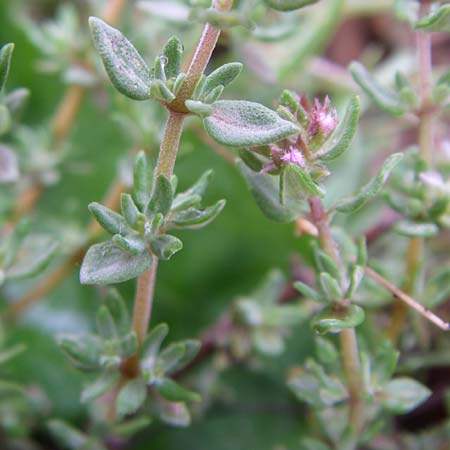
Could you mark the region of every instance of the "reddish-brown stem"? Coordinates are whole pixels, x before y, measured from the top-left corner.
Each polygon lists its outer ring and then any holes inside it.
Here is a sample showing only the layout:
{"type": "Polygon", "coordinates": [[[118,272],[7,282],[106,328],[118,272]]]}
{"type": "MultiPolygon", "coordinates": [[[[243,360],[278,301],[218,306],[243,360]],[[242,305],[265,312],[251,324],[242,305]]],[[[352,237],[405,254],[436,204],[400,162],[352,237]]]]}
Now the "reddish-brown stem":
{"type": "MultiPolygon", "coordinates": [[[[202,35],[193,55],[187,71],[186,76],[179,93],[176,98],[169,104],[169,108],[182,113],[188,113],[189,111],[185,105],[185,101],[190,98],[198,81],[205,70],[208,63],[211,58],[214,49],[221,32],[220,28],[217,28],[208,23],[204,27],[202,35]]],[[[221,11],[227,11],[231,9],[233,0],[213,0],[212,8],[221,11]]]]}

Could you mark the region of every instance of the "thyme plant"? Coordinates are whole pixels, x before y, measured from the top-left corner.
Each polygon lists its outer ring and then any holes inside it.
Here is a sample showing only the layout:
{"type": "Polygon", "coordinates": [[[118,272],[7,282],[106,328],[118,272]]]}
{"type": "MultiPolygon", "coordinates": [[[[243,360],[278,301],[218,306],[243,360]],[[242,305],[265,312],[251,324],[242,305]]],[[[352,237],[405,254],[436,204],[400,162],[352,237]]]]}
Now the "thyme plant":
{"type": "MultiPolygon", "coordinates": [[[[24,125],[20,114],[30,92],[24,88],[5,90],[15,44],[2,45],[0,52],[0,159],[1,207],[0,284],[2,288],[4,325],[0,328],[0,363],[13,368],[0,380],[0,439],[5,448],[42,449],[48,441],[56,449],[140,448],[139,437],[158,435],[158,423],[186,428],[206,419],[216,403],[235,404],[253,390],[252,377],[265,377],[255,388],[271,392],[268,418],[274,419],[279,393],[288,402],[292,425],[268,440],[246,443],[224,431],[214,444],[221,448],[335,450],[447,448],[449,420],[445,415],[431,431],[407,435],[394,418],[416,413],[437,395],[425,376],[427,368],[448,364],[448,314],[443,307],[449,300],[448,232],[450,209],[448,142],[449,70],[432,64],[433,32],[449,45],[450,4],[400,0],[381,5],[335,0],[241,0],[141,1],[132,6],[124,0],[93,1],[80,8],[64,3],[52,21],[36,24],[21,6],[10,8],[18,24],[41,53],[39,68],[67,85],[53,116],[33,125],[24,125]],[[270,271],[254,289],[245,272],[258,263],[258,251],[250,257],[238,246],[228,260],[235,267],[220,270],[211,285],[228,297],[227,276],[248,294],[231,291],[233,298],[201,334],[186,337],[185,330],[201,309],[190,300],[201,292],[194,266],[220,250],[226,256],[226,227],[216,228],[224,216],[246,239],[252,226],[244,210],[227,216],[227,209],[244,201],[244,184],[260,211],[254,215],[264,230],[253,241],[273,266],[277,233],[284,232],[290,241],[280,250],[282,262],[296,249],[289,277],[277,268],[270,271]],[[415,66],[405,63],[406,71],[396,70],[392,80],[381,79],[372,54],[343,68],[318,56],[344,16],[379,14],[379,9],[392,15],[414,38],[415,66]],[[95,105],[87,130],[92,133],[105,122],[108,137],[100,136],[95,175],[109,186],[103,201],[82,184],[90,168],[75,169],[89,158],[77,144],[76,117],[88,92],[95,105]],[[88,199],[89,225],[46,217],[38,208],[75,174],[78,197],[88,199]],[[26,375],[28,345],[34,349],[37,366],[46,364],[31,336],[20,343],[21,328],[51,330],[51,354],[65,354],[35,381],[26,375]],[[181,319],[172,321],[158,290],[162,279],[173,291],[185,272],[189,283],[177,308],[184,308],[181,319]],[[175,173],[204,146],[216,150],[221,164],[233,163],[218,178],[197,156],[194,173],[175,173]],[[65,294],[82,312],[53,313],[48,304],[65,301],[65,294]],[[226,379],[240,370],[243,381],[230,398],[226,379]],[[213,236],[204,246],[186,230],[204,229],[213,236]],[[78,387],[64,405],[64,375],[78,387]],[[220,197],[228,190],[226,176],[239,187],[232,201],[220,197]],[[188,251],[192,260],[176,266],[181,250],[188,251]],[[115,139],[128,151],[108,152],[115,139]],[[302,70],[309,71],[308,78],[295,79],[302,70]],[[385,131],[393,141],[386,151],[385,131]],[[127,9],[137,12],[136,17],[127,17],[127,9]],[[389,117],[378,116],[373,105],[389,117]],[[38,281],[18,282],[38,276],[38,281]]],[[[208,262],[202,262],[201,277],[208,278],[208,262]]],[[[71,207],[64,194],[63,209],[71,207]]],[[[206,436],[198,448],[209,444],[206,436]]]]}

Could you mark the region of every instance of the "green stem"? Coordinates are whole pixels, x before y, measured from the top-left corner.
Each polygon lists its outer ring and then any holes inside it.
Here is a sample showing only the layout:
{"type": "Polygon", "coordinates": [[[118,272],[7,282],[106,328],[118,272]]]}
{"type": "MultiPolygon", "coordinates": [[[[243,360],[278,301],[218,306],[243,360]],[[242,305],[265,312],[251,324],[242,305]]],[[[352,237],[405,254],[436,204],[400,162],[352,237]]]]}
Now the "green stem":
{"type": "MultiPolygon", "coordinates": [[[[340,339],[341,353],[345,375],[346,376],[350,407],[349,421],[352,426],[355,436],[362,430],[364,422],[364,417],[363,404],[361,396],[362,390],[362,385],[358,346],[354,327],[340,332],[340,339]]],[[[317,229],[319,234],[319,240],[322,248],[327,254],[333,258],[338,265],[341,275],[341,282],[345,284],[345,269],[329,227],[328,218],[321,201],[319,197],[314,196],[309,199],[310,210],[313,222],[317,229]]]]}

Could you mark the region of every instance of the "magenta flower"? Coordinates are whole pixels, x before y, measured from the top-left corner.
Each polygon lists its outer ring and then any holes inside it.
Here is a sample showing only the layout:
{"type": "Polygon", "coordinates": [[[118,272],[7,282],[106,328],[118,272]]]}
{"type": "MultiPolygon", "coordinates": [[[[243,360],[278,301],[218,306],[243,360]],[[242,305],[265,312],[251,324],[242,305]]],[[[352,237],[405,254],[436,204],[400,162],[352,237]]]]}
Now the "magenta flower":
{"type": "Polygon", "coordinates": [[[282,161],[286,163],[291,163],[297,165],[301,167],[304,166],[304,157],[300,151],[293,146],[291,145],[288,150],[283,153],[280,157],[281,161],[282,161]]]}
{"type": "Polygon", "coordinates": [[[335,109],[331,107],[330,100],[328,96],[326,96],[322,105],[316,97],[314,100],[314,105],[310,113],[310,122],[307,131],[310,137],[315,136],[319,131],[322,135],[327,136],[333,131],[336,125],[337,121],[337,114],[335,109]]]}

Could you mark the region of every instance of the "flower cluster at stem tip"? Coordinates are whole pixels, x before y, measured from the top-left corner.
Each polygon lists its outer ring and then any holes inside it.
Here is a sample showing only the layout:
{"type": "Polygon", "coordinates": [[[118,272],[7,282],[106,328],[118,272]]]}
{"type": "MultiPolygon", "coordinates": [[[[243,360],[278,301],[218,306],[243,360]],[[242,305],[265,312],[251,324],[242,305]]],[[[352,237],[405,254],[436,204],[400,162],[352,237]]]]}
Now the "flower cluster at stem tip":
{"type": "MultiPolygon", "coordinates": [[[[264,173],[274,169],[279,168],[286,164],[293,164],[301,167],[305,167],[305,156],[301,147],[308,144],[312,141],[318,139],[321,141],[325,140],[332,132],[335,128],[337,123],[337,112],[332,106],[328,96],[325,97],[322,104],[318,98],[313,99],[315,100],[312,106],[304,94],[295,94],[305,114],[306,136],[302,136],[300,140],[297,136],[294,140],[287,139],[284,148],[274,144],[270,146],[270,153],[271,161],[264,165],[260,172],[264,173]]],[[[294,115],[299,112],[290,110],[294,115]]]]}

